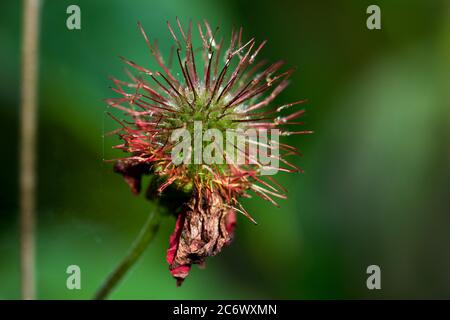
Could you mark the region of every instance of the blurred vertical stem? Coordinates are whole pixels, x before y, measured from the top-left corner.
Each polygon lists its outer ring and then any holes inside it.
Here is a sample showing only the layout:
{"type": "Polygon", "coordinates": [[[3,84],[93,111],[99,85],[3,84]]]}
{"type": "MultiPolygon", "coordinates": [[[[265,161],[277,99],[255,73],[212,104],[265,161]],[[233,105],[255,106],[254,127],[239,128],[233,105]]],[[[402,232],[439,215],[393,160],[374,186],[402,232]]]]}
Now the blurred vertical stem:
{"type": "Polygon", "coordinates": [[[22,39],[22,72],[21,103],[20,152],[20,236],[21,245],[20,247],[21,267],[21,285],[22,299],[30,300],[35,298],[35,259],[34,236],[34,222],[36,174],[35,172],[36,146],[36,134],[38,71],[38,48],[40,5],[40,0],[24,0],[23,4],[22,39]]]}
{"type": "Polygon", "coordinates": [[[108,277],[97,292],[94,298],[96,300],[102,300],[106,298],[125,275],[130,268],[134,265],[141,256],[149,244],[153,239],[159,228],[161,216],[158,204],[156,206],[147,219],[138,236],[130,248],[128,253],[112,273],[108,277]]]}

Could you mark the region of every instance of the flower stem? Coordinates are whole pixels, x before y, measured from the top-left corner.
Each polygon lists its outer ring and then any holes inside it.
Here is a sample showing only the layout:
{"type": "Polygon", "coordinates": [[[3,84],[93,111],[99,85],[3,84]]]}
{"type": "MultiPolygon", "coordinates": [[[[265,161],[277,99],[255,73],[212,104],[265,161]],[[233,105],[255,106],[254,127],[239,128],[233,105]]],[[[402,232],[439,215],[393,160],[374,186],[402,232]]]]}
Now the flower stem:
{"type": "Polygon", "coordinates": [[[160,216],[159,209],[157,206],[150,214],[145,223],[138,236],[135,240],[124,259],[120,263],[104,282],[97,292],[94,298],[96,300],[102,300],[107,298],[107,297],[117,285],[127,272],[138,260],[154,237],[159,228],[160,222],[160,216]]]}
{"type": "Polygon", "coordinates": [[[31,300],[35,298],[35,242],[34,244],[35,222],[36,162],[37,102],[38,72],[39,57],[38,56],[40,8],[40,0],[26,0],[23,3],[22,60],[21,101],[20,124],[20,175],[19,179],[20,183],[20,239],[21,291],[22,299],[27,300],[31,300]]]}

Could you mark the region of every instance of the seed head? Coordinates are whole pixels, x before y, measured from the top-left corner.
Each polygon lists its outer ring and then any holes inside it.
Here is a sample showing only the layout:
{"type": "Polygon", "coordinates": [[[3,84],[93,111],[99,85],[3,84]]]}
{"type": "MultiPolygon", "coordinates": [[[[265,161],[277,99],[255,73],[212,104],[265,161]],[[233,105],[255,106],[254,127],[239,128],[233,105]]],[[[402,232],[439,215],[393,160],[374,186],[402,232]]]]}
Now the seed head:
{"type": "Polygon", "coordinates": [[[120,120],[112,116],[121,126],[116,132],[124,143],[114,147],[127,153],[126,157],[116,160],[115,171],[122,174],[134,193],[140,193],[142,175],[149,174],[157,177],[148,189],[147,194],[162,196],[175,192],[186,196],[177,217],[176,228],[171,237],[167,258],[172,275],[181,283],[188,274],[191,264],[203,264],[206,257],[215,255],[231,241],[237,212],[256,223],[239,202],[239,197],[250,197],[249,190],[277,206],[274,198],[286,198],[284,189],[269,175],[264,175],[264,170],[274,169],[286,172],[299,172],[298,168],[285,159],[290,155],[299,155],[295,147],[274,140],[246,140],[243,145],[233,146],[231,150],[240,155],[244,161],[238,162],[220,141],[200,139],[200,146],[181,150],[175,156],[187,160],[180,163],[174,160],[174,149],[179,141],[173,138],[177,130],[184,130],[194,141],[199,130],[201,135],[209,129],[217,129],[224,137],[226,132],[234,133],[238,136],[249,130],[258,134],[276,129],[279,135],[308,134],[312,131],[290,131],[289,126],[304,124],[295,120],[303,115],[304,110],[286,112],[305,102],[301,100],[275,107],[270,104],[286,88],[293,69],[280,71],[284,64],[283,60],[270,64],[255,59],[267,42],[257,43],[254,38],[244,42],[242,29],[232,31],[229,43],[225,44],[224,39],[218,39],[218,27],[213,31],[207,22],[197,24],[200,48],[194,48],[192,22],[185,31],[177,17],[177,29],[167,22],[169,32],[175,43],[167,62],[163,59],[155,39],[152,43],[139,22],[138,26],[152,55],[160,70],[150,70],[122,57],[122,60],[135,71],[126,71],[130,80],[124,81],[113,78],[113,90],[121,96],[107,100],[108,105],[124,112],[128,120],[120,120]],[[225,161],[212,163],[194,161],[196,148],[203,150],[214,143],[214,156],[225,161]],[[266,150],[269,158],[283,165],[276,168],[260,161],[251,153],[252,147],[266,150]],[[172,68],[172,59],[177,62],[176,68],[172,68]]]}

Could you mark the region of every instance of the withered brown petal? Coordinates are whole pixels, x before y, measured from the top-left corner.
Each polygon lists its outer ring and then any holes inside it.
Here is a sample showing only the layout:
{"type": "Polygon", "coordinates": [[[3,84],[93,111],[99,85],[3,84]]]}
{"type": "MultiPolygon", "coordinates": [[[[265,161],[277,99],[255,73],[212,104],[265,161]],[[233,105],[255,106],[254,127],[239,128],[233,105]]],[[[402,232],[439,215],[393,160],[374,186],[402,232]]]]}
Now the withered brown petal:
{"type": "Polygon", "coordinates": [[[203,264],[206,258],[210,256],[214,256],[220,252],[224,246],[231,242],[233,233],[233,228],[235,221],[235,212],[224,205],[224,200],[220,194],[208,191],[205,191],[202,195],[194,194],[178,217],[176,229],[171,238],[171,243],[168,252],[168,260],[172,275],[177,279],[179,284],[187,277],[191,264],[203,264]]]}

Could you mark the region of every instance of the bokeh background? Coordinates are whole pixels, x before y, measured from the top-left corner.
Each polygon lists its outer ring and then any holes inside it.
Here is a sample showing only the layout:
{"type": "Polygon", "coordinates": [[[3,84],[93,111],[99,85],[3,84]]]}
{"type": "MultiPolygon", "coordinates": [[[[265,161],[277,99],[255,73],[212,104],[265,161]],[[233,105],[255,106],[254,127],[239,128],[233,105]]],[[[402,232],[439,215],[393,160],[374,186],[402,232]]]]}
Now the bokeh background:
{"type": "MultiPolygon", "coordinates": [[[[273,60],[282,58],[297,69],[291,85],[275,102],[284,102],[307,98],[306,128],[316,131],[312,136],[287,137],[288,142],[300,148],[305,156],[295,162],[305,170],[305,174],[279,174],[277,178],[289,189],[289,199],[282,202],[279,209],[257,198],[243,203],[260,224],[256,227],[240,216],[234,244],[209,261],[205,270],[194,269],[182,287],[177,288],[167,269],[165,252],[174,223],[173,216],[164,219],[159,233],[142,258],[110,298],[119,299],[232,299],[450,298],[450,147],[450,3],[446,1],[269,1],[214,1],[192,0],[128,1],[46,0],[42,9],[40,49],[37,259],[37,286],[39,299],[88,299],[126,251],[153,207],[142,197],[133,196],[124,182],[103,159],[121,155],[109,148],[116,142],[113,138],[103,138],[103,133],[115,126],[105,115],[103,99],[114,95],[109,88],[109,76],[125,77],[119,54],[149,67],[155,67],[135,22],[141,21],[149,35],[158,39],[163,52],[168,53],[172,41],[165,22],[179,16],[182,22],[208,20],[214,26],[220,26],[222,35],[228,38],[232,25],[245,27],[244,36],[269,41],[261,56],[273,60]],[[366,287],[366,267],[372,264],[380,265],[382,273],[382,290],[369,291],[366,287]],[[371,3],[381,6],[382,30],[369,31],[366,27],[366,9],[371,3]],[[66,9],[72,3],[81,7],[82,30],[69,31],[66,27],[66,9]],[[72,264],[81,266],[82,290],[66,290],[66,267],[72,264]]],[[[18,128],[19,124],[21,1],[3,1],[0,13],[0,107],[2,143],[0,201],[0,299],[19,299],[18,174],[18,128]]]]}

